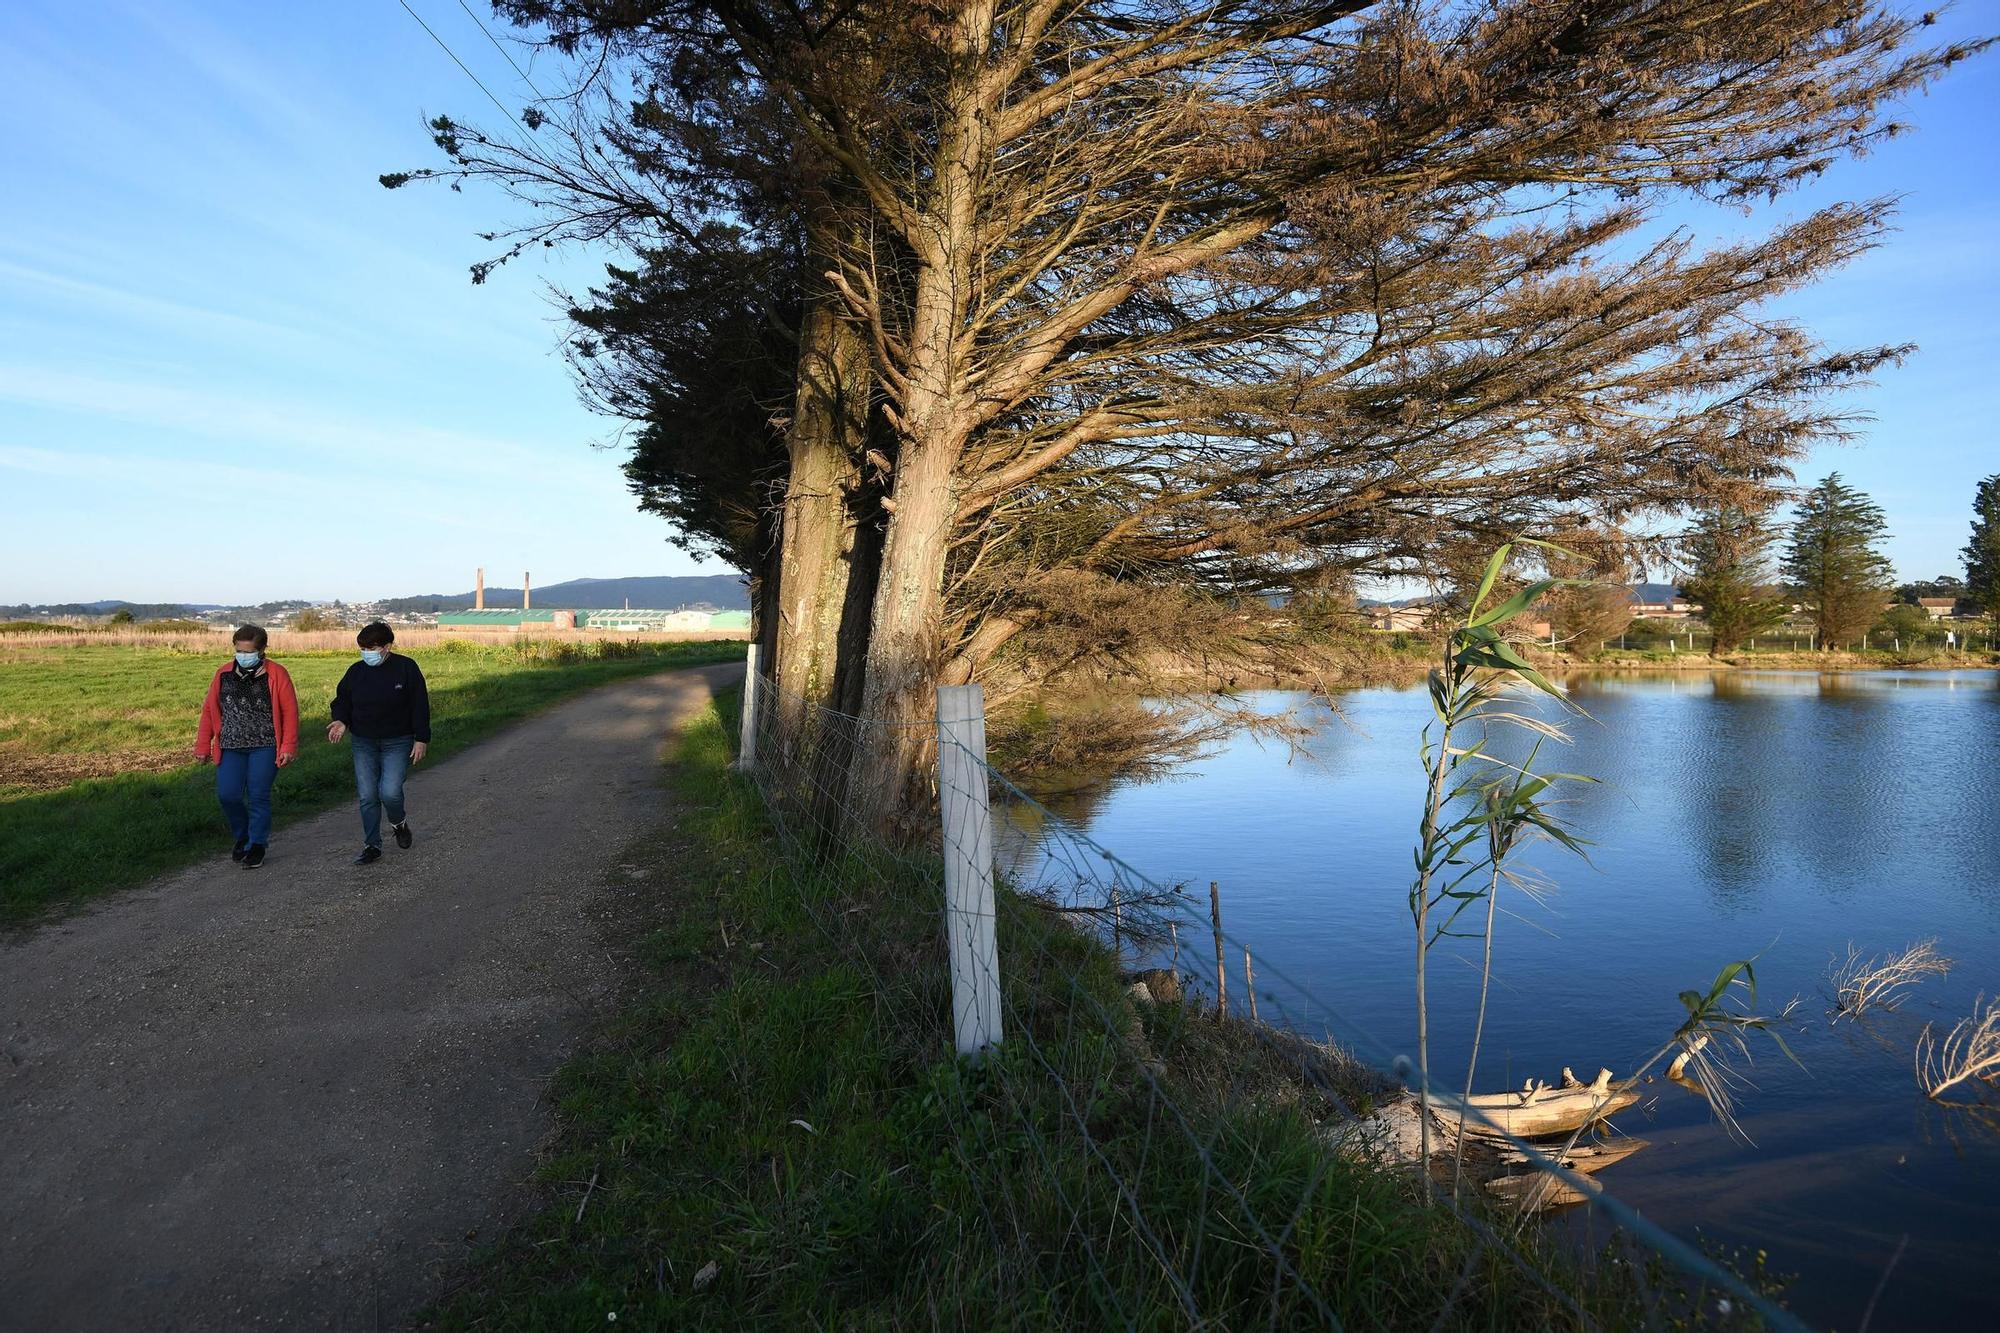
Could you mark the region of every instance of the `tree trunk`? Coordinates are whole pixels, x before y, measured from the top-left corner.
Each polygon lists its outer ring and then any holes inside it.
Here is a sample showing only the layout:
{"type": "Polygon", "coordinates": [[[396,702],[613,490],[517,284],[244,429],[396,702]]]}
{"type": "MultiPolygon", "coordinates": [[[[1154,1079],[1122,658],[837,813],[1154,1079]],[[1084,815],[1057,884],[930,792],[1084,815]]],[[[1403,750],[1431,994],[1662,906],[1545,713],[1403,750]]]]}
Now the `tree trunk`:
{"type": "Polygon", "coordinates": [[[850,781],[849,811],[864,826],[888,830],[913,794],[915,777],[934,747],[926,722],[932,717],[937,675],[946,557],[955,511],[951,482],[957,451],[939,448],[911,449],[907,441],[897,469],[893,513],[884,544],[867,656],[863,714],[868,733],[854,757],[850,781]]]}
{"type": "Polygon", "coordinates": [[[779,588],[782,564],[781,533],[777,512],[760,505],[761,512],[757,519],[755,545],[755,572],[751,577],[749,590],[753,616],[752,640],[758,646],[759,660],[768,667],[776,658],[780,612],[779,588]]]}
{"type": "Polygon", "coordinates": [[[775,674],[779,699],[792,709],[835,705],[844,613],[849,601],[850,568],[857,534],[853,506],[858,489],[872,383],[868,345],[861,331],[843,319],[836,298],[829,293],[813,299],[802,320],[796,406],[788,438],[789,468],[783,508],[775,674]]]}
{"type": "Polygon", "coordinates": [[[918,775],[935,750],[932,720],[942,647],[944,583],[957,508],[954,480],[974,415],[966,380],[965,314],[978,257],[977,207],[991,131],[981,97],[984,65],[994,34],[993,5],[976,0],[957,12],[949,36],[951,65],[942,102],[948,112],[941,125],[925,214],[927,236],[919,243],[898,428],[902,443],[892,477],[892,506],[871,620],[863,712],[868,732],[853,759],[848,792],[850,816],[865,827],[894,832],[916,794],[918,775]]]}

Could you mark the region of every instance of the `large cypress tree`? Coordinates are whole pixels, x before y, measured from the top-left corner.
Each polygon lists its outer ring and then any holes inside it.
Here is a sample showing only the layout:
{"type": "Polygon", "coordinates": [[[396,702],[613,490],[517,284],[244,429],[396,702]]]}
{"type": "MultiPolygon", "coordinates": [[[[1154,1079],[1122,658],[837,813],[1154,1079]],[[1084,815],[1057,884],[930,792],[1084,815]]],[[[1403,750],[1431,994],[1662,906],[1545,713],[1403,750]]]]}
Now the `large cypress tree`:
{"type": "Polygon", "coordinates": [[[2000,616],[2000,473],[1982,479],[1976,491],[1971,536],[1962,553],[1965,561],[1967,595],[1981,611],[1990,616],[2000,616]]]}
{"type": "Polygon", "coordinates": [[[1876,546],[1887,534],[1883,511],[1860,492],[1848,486],[1834,472],[1801,498],[1783,569],[1807,605],[1821,648],[1857,641],[1880,616],[1893,584],[1891,564],[1876,546]]]}
{"type": "Polygon", "coordinates": [[[1745,640],[1780,623],[1788,611],[1784,601],[1773,595],[1769,552],[1777,537],[1766,516],[1723,505],[1698,516],[1683,542],[1691,573],[1680,589],[1685,597],[1700,604],[1712,636],[1710,656],[1719,656],[1737,649],[1745,640]]]}

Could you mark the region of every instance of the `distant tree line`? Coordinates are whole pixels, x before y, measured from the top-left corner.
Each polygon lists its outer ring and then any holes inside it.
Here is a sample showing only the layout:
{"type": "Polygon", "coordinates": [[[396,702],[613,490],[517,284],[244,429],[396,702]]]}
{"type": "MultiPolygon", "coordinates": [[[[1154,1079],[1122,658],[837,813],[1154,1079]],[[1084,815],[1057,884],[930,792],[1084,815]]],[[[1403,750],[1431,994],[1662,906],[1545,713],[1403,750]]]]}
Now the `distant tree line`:
{"type": "Polygon", "coordinates": [[[1771,553],[1779,534],[1770,519],[1759,513],[1723,507],[1700,513],[1681,542],[1689,576],[1681,586],[1682,595],[1697,603],[1712,635],[1711,654],[1722,655],[1787,621],[1794,602],[1803,606],[1818,646],[1829,649],[1862,641],[1877,626],[1904,638],[1931,631],[1931,617],[1919,604],[1922,598],[1951,598],[1953,613],[2000,616],[2000,474],[1981,480],[1975,493],[1972,537],[1963,551],[1967,578],[1949,575],[1895,585],[1890,563],[1879,547],[1888,530],[1882,509],[1833,473],[1799,497],[1779,571],[1772,570],[1771,553]]]}
{"type": "Polygon", "coordinates": [[[1699,506],[1759,515],[1780,499],[1791,460],[1850,426],[1828,396],[1904,354],[1899,345],[1830,349],[1762,310],[1880,241],[1890,204],[1841,201],[1714,248],[1649,225],[1676,199],[1771,200],[1899,129],[1886,110],[1976,47],[1924,45],[1921,17],[1873,0],[1492,1],[1476,6],[1277,0],[842,0],[501,0],[495,9],[569,62],[573,76],[503,127],[434,119],[443,164],[382,178],[490,184],[528,206],[472,278],[529,250],[583,241],[620,250],[601,284],[571,296],[570,359],[587,400],[632,426],[627,477],[642,507],[670,519],[682,544],[724,557],[754,580],[760,638],[785,697],[867,715],[894,741],[852,760],[843,805],[885,819],[911,791],[935,686],[985,677],[1004,656],[1074,671],[1260,630],[1237,610],[1273,594],[1422,571],[1517,534],[1588,538],[1580,562],[1610,569],[1629,519],[1699,506]]]}
{"type": "Polygon", "coordinates": [[[111,606],[101,603],[22,604],[0,606],[0,618],[46,617],[93,618],[124,614],[127,620],[186,617],[198,614],[195,609],[183,604],[157,604],[121,603],[111,606]]]}

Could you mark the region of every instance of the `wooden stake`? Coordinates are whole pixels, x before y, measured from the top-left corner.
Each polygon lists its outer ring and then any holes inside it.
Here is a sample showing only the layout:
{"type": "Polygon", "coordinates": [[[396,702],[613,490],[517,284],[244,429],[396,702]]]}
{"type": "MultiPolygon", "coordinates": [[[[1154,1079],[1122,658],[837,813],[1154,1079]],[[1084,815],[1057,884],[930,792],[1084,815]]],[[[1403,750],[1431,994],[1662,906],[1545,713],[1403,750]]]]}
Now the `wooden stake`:
{"type": "Polygon", "coordinates": [[[739,728],[739,754],[734,766],[741,771],[748,772],[755,769],[757,761],[757,734],[759,725],[760,693],[759,648],[754,642],[748,645],[746,652],[746,672],[741,703],[741,718],[739,728]]]}
{"type": "Polygon", "coordinates": [[[1210,890],[1217,987],[1217,1002],[1218,1018],[1224,1018],[1227,1014],[1226,967],[1221,913],[1219,899],[1219,885],[1211,880],[1210,890]]]}
{"type": "Polygon", "coordinates": [[[998,981],[992,830],[985,763],[986,745],[985,713],[980,685],[944,686],[937,691],[937,721],[939,741],[939,802],[944,858],[947,953],[952,986],[952,1008],[956,1052],[976,1059],[1002,1039],[1001,997],[998,981]]]}
{"type": "Polygon", "coordinates": [[[1117,885],[1113,884],[1109,890],[1109,895],[1112,918],[1112,941],[1114,956],[1122,967],[1123,960],[1121,942],[1122,932],[1122,915],[1120,899],[1117,885]]]}
{"type": "Polygon", "coordinates": [[[1177,922],[1169,921],[1172,951],[1171,964],[1172,969],[1178,978],[1178,935],[1177,922]]]}
{"type": "Polygon", "coordinates": [[[1256,993],[1254,987],[1254,973],[1251,953],[1247,946],[1244,950],[1244,964],[1250,1017],[1253,1022],[1257,1021],[1257,1012],[1256,993]]]}

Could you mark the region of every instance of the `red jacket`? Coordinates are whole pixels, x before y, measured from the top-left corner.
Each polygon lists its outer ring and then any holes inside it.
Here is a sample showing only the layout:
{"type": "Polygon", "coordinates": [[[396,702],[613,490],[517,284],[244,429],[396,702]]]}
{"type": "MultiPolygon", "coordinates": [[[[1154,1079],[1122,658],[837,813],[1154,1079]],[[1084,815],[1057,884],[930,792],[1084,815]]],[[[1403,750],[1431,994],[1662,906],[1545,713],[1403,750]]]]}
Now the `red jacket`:
{"type": "MultiPolygon", "coordinates": [[[[299,712],[294,685],[284,666],[266,657],[260,669],[267,675],[271,695],[277,759],[289,761],[297,753],[299,712]]],[[[193,752],[198,757],[218,762],[220,757],[221,714],[219,700],[220,686],[224,674],[236,668],[232,660],[220,668],[212,679],[202,709],[193,752]]]]}

